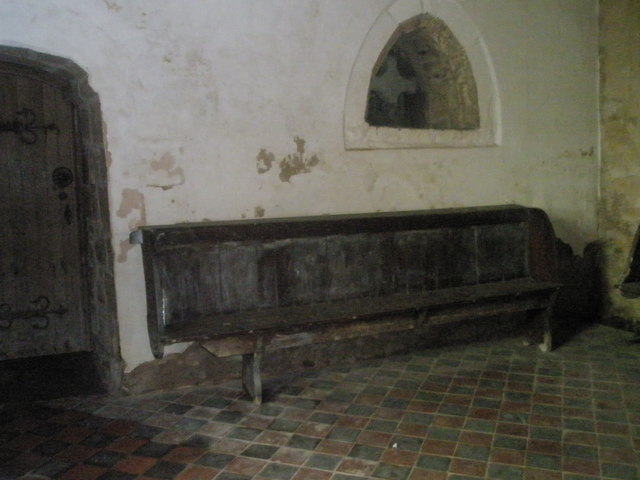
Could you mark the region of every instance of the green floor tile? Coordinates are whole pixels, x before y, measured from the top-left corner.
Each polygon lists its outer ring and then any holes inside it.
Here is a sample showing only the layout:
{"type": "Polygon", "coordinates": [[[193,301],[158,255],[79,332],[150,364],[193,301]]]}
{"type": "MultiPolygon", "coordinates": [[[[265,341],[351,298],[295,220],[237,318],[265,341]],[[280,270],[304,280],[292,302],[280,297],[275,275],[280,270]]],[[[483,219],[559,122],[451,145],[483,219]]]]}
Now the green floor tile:
{"type": "Polygon", "coordinates": [[[254,444],[245,449],[242,453],[243,456],[262,459],[268,459],[272,457],[279,447],[259,444],[254,444]]]}
{"type": "Polygon", "coordinates": [[[311,455],[304,466],[311,468],[331,471],[335,469],[342,460],[343,457],[339,456],[323,454],[316,454],[311,455]]]}
{"type": "Polygon", "coordinates": [[[598,452],[597,448],[582,445],[572,444],[564,444],[563,447],[563,452],[562,452],[564,456],[587,459],[597,461],[598,459],[598,452]]]}
{"type": "Polygon", "coordinates": [[[487,474],[487,478],[491,479],[500,480],[523,480],[523,469],[514,466],[506,465],[494,464],[490,464],[488,468],[487,474]]]}
{"type": "Polygon", "coordinates": [[[526,450],[527,442],[526,438],[501,435],[495,435],[493,442],[493,447],[498,448],[505,448],[517,450],[522,451],[526,450]]]}
{"type": "Polygon", "coordinates": [[[478,445],[459,444],[455,452],[455,456],[461,458],[472,460],[484,461],[488,460],[490,452],[490,448],[478,445]]]}
{"type": "Polygon", "coordinates": [[[301,422],[289,419],[283,418],[276,418],[266,429],[270,430],[293,433],[299,428],[301,422]]]}
{"type": "Polygon", "coordinates": [[[367,445],[355,445],[351,450],[348,455],[349,457],[362,459],[364,460],[377,461],[381,456],[384,450],[380,448],[367,445]]]}
{"type": "Polygon", "coordinates": [[[578,418],[563,418],[563,426],[565,430],[571,430],[585,432],[595,432],[595,423],[590,420],[578,418]]]}
{"type": "Polygon", "coordinates": [[[618,464],[602,463],[602,474],[603,478],[611,479],[628,480],[639,480],[638,468],[634,466],[618,464]]]}
{"type": "Polygon", "coordinates": [[[468,418],[464,425],[464,429],[477,432],[488,433],[493,433],[496,429],[496,422],[492,421],[476,419],[468,418]]]}
{"type": "Polygon", "coordinates": [[[380,420],[371,420],[367,425],[366,430],[381,432],[388,433],[393,433],[396,429],[399,423],[394,421],[380,420]]]}
{"type": "Polygon", "coordinates": [[[541,454],[529,452],[527,454],[526,465],[530,467],[557,471],[561,469],[561,457],[541,454]]]}
{"type": "Polygon", "coordinates": [[[270,479],[279,480],[289,480],[294,476],[298,469],[297,467],[273,463],[271,463],[264,468],[260,474],[261,477],[270,479]]]}
{"type": "Polygon", "coordinates": [[[288,440],[287,446],[293,448],[297,448],[307,450],[314,450],[320,442],[320,439],[299,435],[294,435],[288,440]]]}
{"type": "Polygon", "coordinates": [[[418,459],[416,463],[417,467],[429,470],[439,471],[443,471],[445,472],[449,470],[451,459],[446,457],[441,456],[429,455],[421,455],[418,459]]]}
{"type": "Polygon", "coordinates": [[[348,442],[350,443],[355,441],[361,431],[357,429],[352,428],[340,427],[335,427],[327,436],[328,439],[339,441],[348,442]]]}
{"type": "Polygon", "coordinates": [[[396,480],[406,480],[409,476],[411,469],[407,467],[400,466],[381,463],[376,468],[373,474],[374,478],[378,478],[396,480]]]}
{"type": "Polygon", "coordinates": [[[443,440],[452,441],[457,441],[462,431],[457,429],[452,429],[441,427],[435,427],[431,426],[427,433],[427,437],[431,439],[443,440]]]}
{"type": "Polygon", "coordinates": [[[400,436],[394,436],[391,441],[391,445],[395,448],[399,450],[408,451],[420,451],[420,448],[423,442],[423,439],[418,437],[400,436]]]}

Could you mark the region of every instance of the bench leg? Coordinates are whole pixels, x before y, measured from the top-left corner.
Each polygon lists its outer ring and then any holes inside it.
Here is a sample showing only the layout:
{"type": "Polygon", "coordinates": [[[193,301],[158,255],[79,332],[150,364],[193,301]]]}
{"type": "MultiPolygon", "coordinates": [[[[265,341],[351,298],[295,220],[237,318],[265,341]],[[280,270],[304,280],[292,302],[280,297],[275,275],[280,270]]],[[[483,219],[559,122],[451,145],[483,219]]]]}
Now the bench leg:
{"type": "Polygon", "coordinates": [[[523,344],[527,346],[533,345],[537,343],[539,348],[542,352],[547,352],[551,351],[553,347],[552,334],[552,308],[550,307],[545,309],[528,312],[527,317],[529,327],[528,330],[529,330],[525,336],[523,344]],[[542,333],[542,342],[538,344],[540,337],[540,333],[542,333]]]}
{"type": "Polygon", "coordinates": [[[553,349],[552,336],[552,313],[551,308],[547,308],[540,313],[540,318],[543,328],[543,340],[539,347],[541,351],[545,352],[549,352],[553,349]]]}
{"type": "Polygon", "coordinates": [[[252,399],[255,404],[260,405],[262,402],[262,386],[260,372],[260,361],[262,355],[260,351],[255,351],[257,352],[242,355],[242,377],[243,387],[245,391],[252,399]]]}

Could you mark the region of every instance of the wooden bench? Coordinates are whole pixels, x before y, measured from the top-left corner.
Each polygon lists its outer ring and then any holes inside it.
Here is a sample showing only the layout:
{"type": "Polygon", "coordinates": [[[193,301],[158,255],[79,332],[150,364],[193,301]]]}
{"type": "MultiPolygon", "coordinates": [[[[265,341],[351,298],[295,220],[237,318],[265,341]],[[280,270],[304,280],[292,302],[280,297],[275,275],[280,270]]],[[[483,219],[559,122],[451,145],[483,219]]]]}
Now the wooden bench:
{"type": "Polygon", "coordinates": [[[419,328],[424,325],[527,311],[543,333],[540,347],[547,352],[552,347],[551,310],[559,286],[554,232],[544,211],[513,205],[501,206],[374,214],[216,222],[142,227],[132,234],[131,242],[142,244],[147,297],[148,328],[152,351],[160,359],[165,345],[181,342],[198,342],[215,356],[243,355],[242,379],[245,390],[259,404],[261,399],[260,359],[267,352],[283,348],[419,328]]]}

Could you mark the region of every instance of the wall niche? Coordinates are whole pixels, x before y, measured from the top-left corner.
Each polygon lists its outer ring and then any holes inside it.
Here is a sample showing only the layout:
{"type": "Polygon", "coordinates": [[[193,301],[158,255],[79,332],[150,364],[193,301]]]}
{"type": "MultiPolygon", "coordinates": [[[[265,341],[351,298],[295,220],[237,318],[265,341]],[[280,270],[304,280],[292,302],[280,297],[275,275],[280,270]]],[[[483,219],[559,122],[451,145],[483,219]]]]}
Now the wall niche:
{"type": "Polygon", "coordinates": [[[369,87],[365,120],[370,126],[446,130],[471,130],[479,128],[480,122],[476,84],[471,67],[464,49],[444,22],[428,14],[422,14],[402,23],[383,50],[373,70],[369,87]]]}
{"type": "Polygon", "coordinates": [[[346,149],[362,149],[495,146],[501,143],[500,100],[492,61],[482,36],[472,20],[457,3],[432,0],[395,0],[380,14],[366,36],[355,61],[349,82],[345,101],[344,136],[346,149]]]}

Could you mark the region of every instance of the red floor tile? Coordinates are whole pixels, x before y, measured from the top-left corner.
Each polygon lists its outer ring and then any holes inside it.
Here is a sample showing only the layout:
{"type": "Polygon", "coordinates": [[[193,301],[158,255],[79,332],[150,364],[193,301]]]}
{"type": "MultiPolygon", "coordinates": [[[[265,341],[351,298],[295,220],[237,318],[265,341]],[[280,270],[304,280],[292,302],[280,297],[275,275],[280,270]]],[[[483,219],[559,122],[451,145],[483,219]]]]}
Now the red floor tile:
{"type": "Polygon", "coordinates": [[[493,439],[493,435],[483,433],[467,431],[463,431],[459,437],[458,441],[462,443],[472,444],[486,446],[491,446],[493,439]]]}
{"type": "Polygon", "coordinates": [[[233,460],[225,467],[225,471],[227,471],[242,475],[253,476],[259,472],[267,465],[266,461],[250,458],[238,457],[233,460]]]}
{"type": "Polygon", "coordinates": [[[147,440],[134,438],[124,437],[118,439],[114,441],[106,448],[111,451],[123,453],[131,453],[149,442],[147,440]]]}
{"type": "Polygon", "coordinates": [[[215,469],[207,467],[199,466],[188,466],[187,469],[180,473],[176,478],[176,480],[212,480],[218,475],[219,471],[215,469]]]}
{"type": "Polygon", "coordinates": [[[370,477],[374,471],[377,464],[376,462],[363,460],[358,459],[346,458],[339,464],[336,470],[343,473],[355,475],[370,477]]]}
{"type": "Polygon", "coordinates": [[[415,452],[402,451],[396,450],[386,450],[383,454],[381,458],[381,462],[396,465],[411,466],[415,463],[419,456],[419,454],[415,452]]]}
{"type": "Polygon", "coordinates": [[[440,472],[428,470],[418,469],[414,469],[410,475],[409,480],[446,480],[447,476],[447,472],[440,472]]]}
{"type": "Polygon", "coordinates": [[[500,434],[516,436],[521,436],[526,437],[529,433],[529,429],[528,425],[519,424],[511,423],[499,423],[495,431],[500,434]]]}
{"type": "Polygon", "coordinates": [[[525,452],[511,449],[493,448],[490,454],[490,459],[493,463],[506,464],[518,466],[519,465],[523,465],[525,460],[525,452]]]}
{"type": "Polygon", "coordinates": [[[56,458],[63,461],[71,463],[79,463],[92,456],[96,454],[99,450],[98,448],[81,445],[72,445],[56,455],[56,458]]]}
{"type": "Polygon", "coordinates": [[[154,458],[145,457],[137,456],[129,456],[124,459],[114,466],[114,470],[121,472],[133,474],[141,474],[145,472],[155,465],[158,460],[154,458]]]}
{"type": "Polygon", "coordinates": [[[422,452],[432,454],[449,456],[453,455],[457,446],[456,442],[445,441],[441,440],[430,439],[426,439],[423,443],[422,448],[422,452]]]}
{"type": "Polygon", "coordinates": [[[59,477],[59,480],[95,480],[106,472],[107,468],[97,466],[82,464],[80,464],[73,467],[59,477]]]}
{"type": "Polygon", "coordinates": [[[293,478],[293,480],[328,480],[332,477],[332,473],[324,471],[305,468],[301,468],[296,474],[293,478]]]}
{"type": "Polygon", "coordinates": [[[562,466],[564,471],[583,475],[600,476],[600,467],[598,462],[584,459],[576,458],[565,457],[563,459],[562,466]]]}
{"type": "Polygon", "coordinates": [[[474,461],[456,458],[454,458],[451,463],[449,471],[453,473],[470,476],[479,477],[484,477],[487,468],[487,464],[483,462],[474,461]]]}

